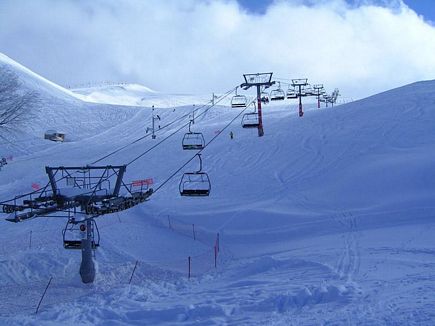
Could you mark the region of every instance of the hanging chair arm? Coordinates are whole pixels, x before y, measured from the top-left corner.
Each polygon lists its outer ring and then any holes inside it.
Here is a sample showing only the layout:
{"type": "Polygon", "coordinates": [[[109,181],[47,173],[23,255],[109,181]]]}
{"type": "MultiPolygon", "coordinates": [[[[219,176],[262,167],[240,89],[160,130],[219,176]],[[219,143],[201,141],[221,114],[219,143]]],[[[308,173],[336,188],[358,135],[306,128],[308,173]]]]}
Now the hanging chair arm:
{"type": "Polygon", "coordinates": [[[197,155],[199,159],[200,164],[200,168],[199,169],[196,173],[200,173],[202,170],[202,160],[200,152],[198,155],[197,153],[197,155]]]}

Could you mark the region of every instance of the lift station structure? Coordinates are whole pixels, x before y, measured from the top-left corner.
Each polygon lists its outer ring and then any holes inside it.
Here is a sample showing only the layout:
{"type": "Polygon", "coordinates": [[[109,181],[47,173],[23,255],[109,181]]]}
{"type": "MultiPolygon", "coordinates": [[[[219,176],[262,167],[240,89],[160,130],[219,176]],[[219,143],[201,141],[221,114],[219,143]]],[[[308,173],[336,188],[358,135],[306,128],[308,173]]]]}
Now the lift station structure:
{"type": "Polygon", "coordinates": [[[145,183],[137,183],[125,184],[123,178],[126,171],[126,165],[116,166],[102,166],[68,167],[45,167],[49,181],[46,186],[39,190],[16,197],[10,201],[1,202],[2,212],[9,215],[6,220],[15,223],[38,217],[49,216],[66,217],[68,221],[63,233],[64,249],[81,249],[82,257],[80,268],[81,279],[85,283],[92,283],[95,278],[95,268],[93,258],[93,251],[99,246],[99,235],[95,217],[128,209],[145,201],[150,197],[154,190],[145,183]]]}
{"type": "Polygon", "coordinates": [[[264,135],[263,123],[262,122],[262,86],[265,90],[276,83],[271,80],[273,73],[255,73],[253,74],[243,74],[245,82],[240,85],[242,89],[247,90],[252,87],[256,87],[257,93],[257,99],[258,121],[258,136],[261,137],[264,135]]]}

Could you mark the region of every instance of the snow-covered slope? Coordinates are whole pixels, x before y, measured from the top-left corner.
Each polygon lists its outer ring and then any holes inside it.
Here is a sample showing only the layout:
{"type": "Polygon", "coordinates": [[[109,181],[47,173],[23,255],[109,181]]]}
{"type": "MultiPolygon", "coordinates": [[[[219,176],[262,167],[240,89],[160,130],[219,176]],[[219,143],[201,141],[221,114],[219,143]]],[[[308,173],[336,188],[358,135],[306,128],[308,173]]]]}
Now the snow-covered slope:
{"type": "Polygon", "coordinates": [[[35,73],[29,69],[18,63],[4,54],[0,53],[0,65],[4,65],[9,67],[19,78],[24,88],[37,89],[44,93],[53,97],[59,97],[67,101],[73,101],[76,96],[74,93],[50,81],[35,73]]]}
{"type": "Polygon", "coordinates": [[[212,94],[204,96],[181,94],[166,94],[154,91],[147,87],[137,84],[121,84],[117,85],[106,85],[74,89],[72,91],[76,96],[85,101],[95,103],[101,103],[119,105],[142,106],[150,107],[154,105],[156,107],[173,107],[197,104],[204,104],[210,101],[212,94]]]}
{"type": "MultiPolygon", "coordinates": [[[[23,91],[33,91],[37,96],[31,104],[31,113],[24,123],[19,126],[12,132],[0,134],[0,156],[11,155],[18,158],[27,153],[44,153],[47,149],[56,151],[57,144],[49,142],[43,139],[44,132],[48,129],[66,132],[66,142],[74,142],[85,139],[91,139],[98,135],[102,138],[107,130],[115,127],[130,119],[139,118],[145,121],[140,128],[141,132],[150,125],[151,111],[143,108],[107,104],[103,103],[92,103],[84,102],[79,95],[53,83],[29,70],[6,56],[0,53],[0,68],[9,70],[17,76],[23,91]]],[[[125,133],[134,133],[138,130],[130,130],[125,133]]],[[[160,115],[166,115],[160,111],[160,115]]]]}
{"type": "MultiPolygon", "coordinates": [[[[1,292],[0,321],[6,324],[76,324],[229,325],[405,324],[428,325],[435,321],[433,292],[435,260],[434,245],[435,154],[433,150],[435,139],[435,81],[413,84],[349,104],[327,109],[308,109],[303,118],[298,118],[294,101],[264,108],[265,137],[258,138],[255,130],[241,129],[240,117],[226,127],[241,111],[224,106],[215,107],[195,122],[193,129],[203,132],[207,141],[219,135],[203,152],[204,167],[212,182],[211,196],[207,198],[181,198],[177,191],[182,172],[197,170],[197,160],[192,161],[151,197],[150,201],[127,211],[98,218],[102,240],[96,255],[98,278],[92,286],[82,286],[78,274],[80,253],[63,251],[60,232],[66,221],[55,218],[41,218],[18,224],[0,221],[1,292]],[[51,275],[52,282],[38,314],[32,314],[51,275]],[[218,233],[220,247],[216,269],[214,265],[214,246],[218,233]],[[192,279],[187,279],[188,255],[192,260],[192,279]],[[232,141],[228,135],[231,130],[236,135],[232,141]]],[[[92,138],[85,127],[76,129],[77,141],[46,148],[44,154],[23,154],[19,161],[13,161],[0,172],[0,199],[6,199],[29,189],[32,182],[45,182],[44,165],[84,165],[104,156],[115,149],[128,145],[125,149],[103,160],[98,164],[120,164],[128,162],[149,150],[147,154],[127,167],[126,181],[153,177],[156,189],[195,154],[181,149],[181,139],[186,129],[174,133],[189,118],[192,106],[164,111],[162,126],[184,115],[184,119],[158,131],[156,141],[149,138],[134,142],[143,135],[150,109],[140,110],[113,125],[103,119],[96,120],[98,127],[92,138]],[[166,135],[170,137],[154,148],[166,135]]],[[[77,120],[90,122],[113,107],[100,105],[90,108],[79,102],[77,120]]],[[[63,107],[56,111],[51,107],[49,116],[72,114],[63,107]]],[[[32,151],[32,144],[24,143],[25,150],[32,151]]],[[[128,113],[131,108],[116,108],[128,113]]]]}

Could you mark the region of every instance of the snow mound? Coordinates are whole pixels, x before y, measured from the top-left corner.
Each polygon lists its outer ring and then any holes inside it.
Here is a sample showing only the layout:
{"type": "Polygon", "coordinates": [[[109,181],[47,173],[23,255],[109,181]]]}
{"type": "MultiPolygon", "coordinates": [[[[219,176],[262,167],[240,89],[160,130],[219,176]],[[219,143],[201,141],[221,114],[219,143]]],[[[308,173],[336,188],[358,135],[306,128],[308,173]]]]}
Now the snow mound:
{"type": "Polygon", "coordinates": [[[280,313],[282,313],[292,309],[299,308],[299,309],[305,306],[323,304],[335,302],[343,304],[346,304],[350,302],[353,289],[348,286],[321,285],[317,287],[305,287],[294,293],[272,295],[271,297],[259,303],[258,308],[260,310],[264,310],[271,311],[275,310],[280,313]]]}

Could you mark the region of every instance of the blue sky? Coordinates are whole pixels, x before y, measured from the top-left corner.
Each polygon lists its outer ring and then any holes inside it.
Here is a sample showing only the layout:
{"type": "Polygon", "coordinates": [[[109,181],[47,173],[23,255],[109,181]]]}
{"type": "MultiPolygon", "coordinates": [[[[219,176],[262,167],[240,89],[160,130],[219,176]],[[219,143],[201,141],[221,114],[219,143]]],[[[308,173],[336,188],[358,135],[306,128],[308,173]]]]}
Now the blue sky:
{"type": "Polygon", "coordinates": [[[433,0],[405,0],[404,2],[411,8],[419,14],[424,16],[425,18],[426,19],[435,22],[435,1],[433,0]]]}
{"type": "MultiPolygon", "coordinates": [[[[435,22],[435,0],[403,0],[403,2],[417,13],[425,18],[425,20],[435,22]]],[[[263,14],[266,10],[269,5],[274,1],[272,0],[237,0],[244,8],[253,13],[259,14],[263,14]]],[[[362,2],[359,0],[347,0],[347,2],[351,3],[355,3],[362,2]]],[[[381,3],[385,1],[373,1],[376,3],[381,3]]]]}

